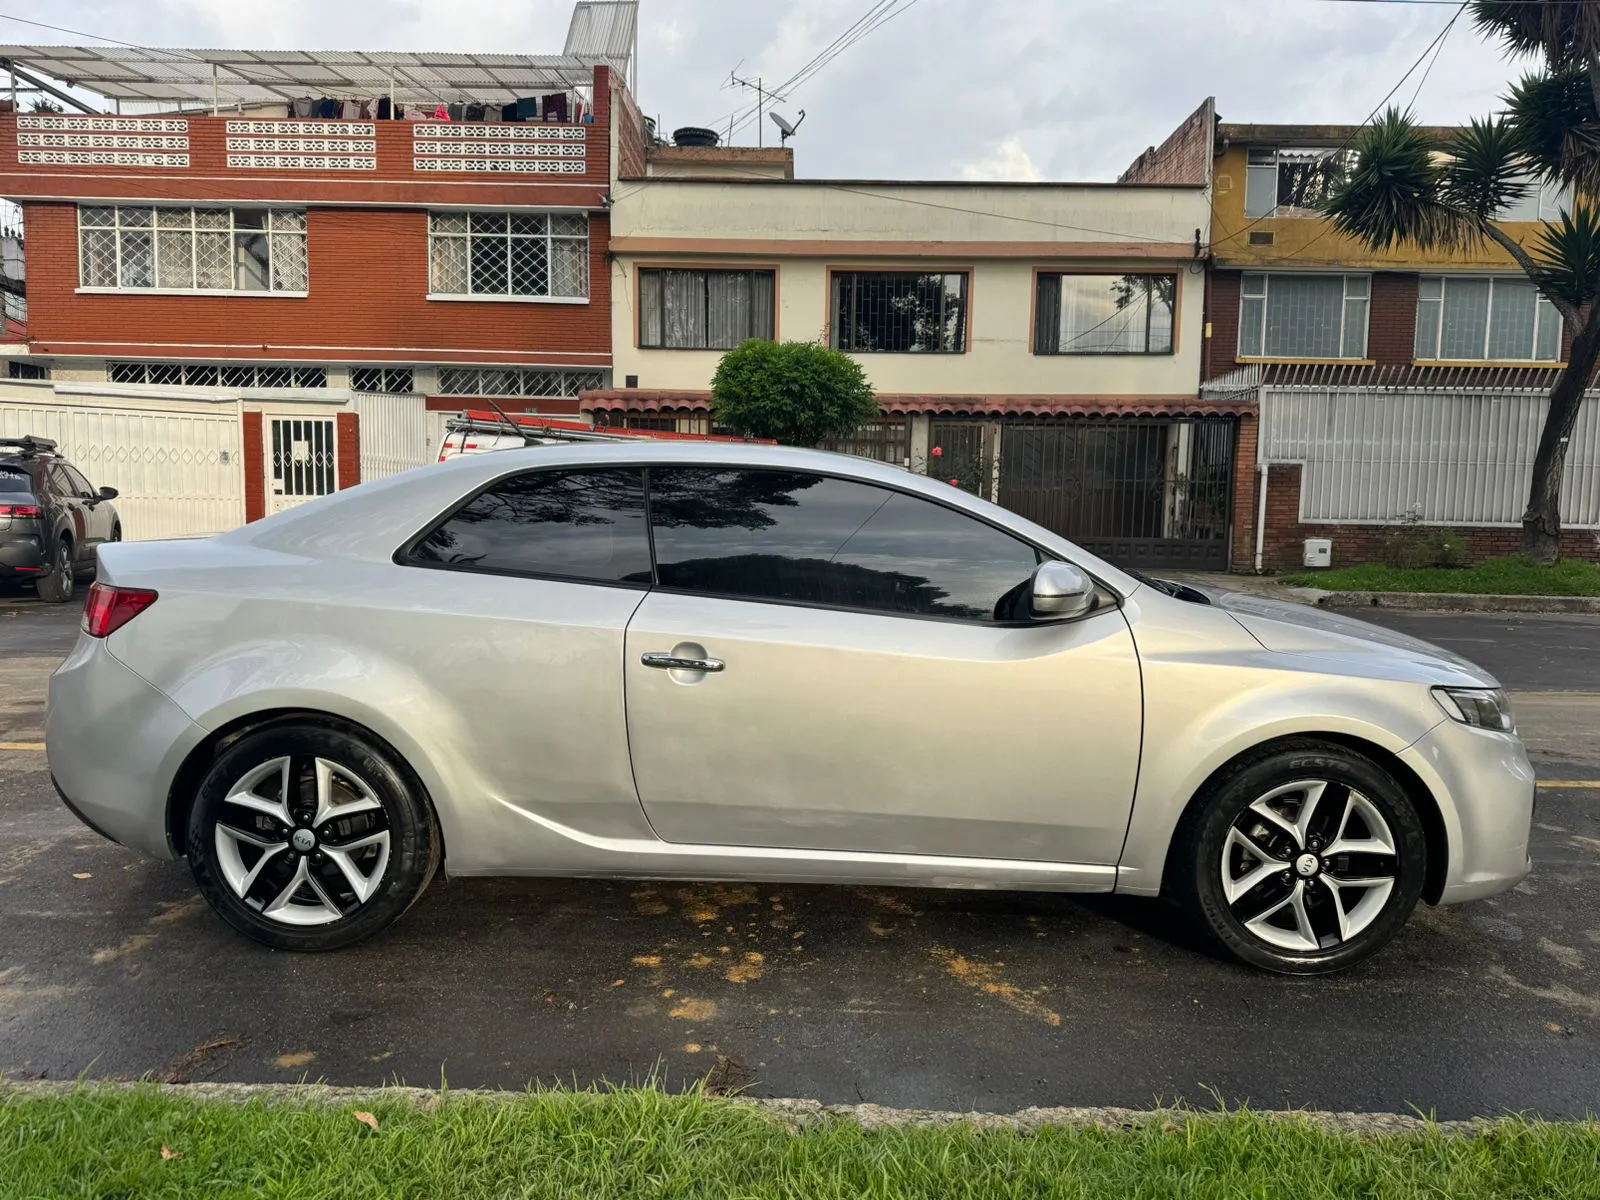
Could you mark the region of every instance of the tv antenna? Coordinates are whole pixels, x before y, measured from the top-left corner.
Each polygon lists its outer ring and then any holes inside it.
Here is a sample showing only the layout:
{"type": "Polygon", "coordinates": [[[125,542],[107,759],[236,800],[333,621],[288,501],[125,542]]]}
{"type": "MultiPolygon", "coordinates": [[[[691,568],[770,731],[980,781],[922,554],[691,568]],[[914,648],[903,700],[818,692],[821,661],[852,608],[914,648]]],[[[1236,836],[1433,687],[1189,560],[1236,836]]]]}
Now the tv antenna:
{"type": "MultiPolygon", "coordinates": [[[[760,76],[753,81],[738,76],[730,71],[728,86],[737,86],[754,91],[757,95],[757,109],[758,147],[764,147],[763,128],[760,122],[765,109],[765,102],[767,98],[772,97],[776,94],[765,90],[760,76]]],[[[732,131],[730,126],[730,143],[732,131]]]]}
{"type": "Polygon", "coordinates": [[[780,129],[780,147],[786,143],[788,139],[795,135],[798,129],[803,123],[807,112],[803,109],[799,111],[799,120],[792,123],[774,109],[769,115],[771,119],[780,129]]]}

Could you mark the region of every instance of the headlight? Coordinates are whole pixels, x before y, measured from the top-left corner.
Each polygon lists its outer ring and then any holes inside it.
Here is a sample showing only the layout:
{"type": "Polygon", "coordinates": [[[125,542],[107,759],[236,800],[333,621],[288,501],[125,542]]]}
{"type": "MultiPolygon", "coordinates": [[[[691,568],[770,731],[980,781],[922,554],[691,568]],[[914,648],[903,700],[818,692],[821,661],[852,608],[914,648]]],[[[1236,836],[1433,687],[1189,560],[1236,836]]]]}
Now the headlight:
{"type": "Polygon", "coordinates": [[[1511,733],[1515,731],[1515,723],[1509,702],[1504,692],[1498,689],[1438,687],[1432,693],[1438,703],[1451,718],[1462,723],[1499,732],[1511,733]]]}

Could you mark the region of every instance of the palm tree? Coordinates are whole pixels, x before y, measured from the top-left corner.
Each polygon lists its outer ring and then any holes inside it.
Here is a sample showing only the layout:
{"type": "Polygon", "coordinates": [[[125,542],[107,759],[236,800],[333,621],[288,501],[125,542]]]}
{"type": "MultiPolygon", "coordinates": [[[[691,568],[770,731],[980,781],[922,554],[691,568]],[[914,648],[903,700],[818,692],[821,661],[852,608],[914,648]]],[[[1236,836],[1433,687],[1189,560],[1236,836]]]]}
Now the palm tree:
{"type": "Polygon", "coordinates": [[[1555,381],[1534,461],[1527,506],[1522,519],[1524,552],[1545,565],[1559,559],[1561,493],[1566,447],[1600,356],[1600,218],[1591,200],[1600,194],[1600,4],[1590,0],[1472,0],[1472,18],[1481,32],[1500,41],[1510,57],[1537,56],[1542,64],[1510,88],[1504,114],[1476,121],[1443,142],[1428,135],[1408,114],[1392,108],[1358,137],[1349,171],[1324,206],[1336,229],[1380,250],[1402,243],[1424,250],[1453,251],[1490,241],[1502,247],[1555,307],[1573,336],[1571,354],[1555,381]],[[1524,246],[1499,226],[1496,215],[1546,183],[1567,185],[1578,199],[1524,246]]]}

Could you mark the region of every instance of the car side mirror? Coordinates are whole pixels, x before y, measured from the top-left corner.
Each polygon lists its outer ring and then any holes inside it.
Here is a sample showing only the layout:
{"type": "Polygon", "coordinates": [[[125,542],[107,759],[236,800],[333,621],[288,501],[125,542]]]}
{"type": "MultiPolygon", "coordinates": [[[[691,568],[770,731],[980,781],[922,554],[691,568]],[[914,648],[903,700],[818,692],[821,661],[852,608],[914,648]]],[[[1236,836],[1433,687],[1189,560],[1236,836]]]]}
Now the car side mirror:
{"type": "Polygon", "coordinates": [[[98,499],[105,501],[115,500],[119,495],[119,491],[115,487],[103,486],[98,489],[98,499]]]}
{"type": "Polygon", "coordinates": [[[1097,589],[1093,580],[1084,572],[1072,564],[1051,560],[1039,564],[1031,579],[1031,615],[1034,620],[1056,622],[1077,619],[1092,611],[1096,602],[1097,589]]]}

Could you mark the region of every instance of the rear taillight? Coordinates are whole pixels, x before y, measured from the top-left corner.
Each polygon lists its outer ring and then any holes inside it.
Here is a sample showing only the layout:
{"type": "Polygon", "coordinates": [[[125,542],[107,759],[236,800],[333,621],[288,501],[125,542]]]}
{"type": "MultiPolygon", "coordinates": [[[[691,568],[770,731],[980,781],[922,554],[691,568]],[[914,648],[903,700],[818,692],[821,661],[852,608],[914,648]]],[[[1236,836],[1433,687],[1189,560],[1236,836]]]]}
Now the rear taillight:
{"type": "Polygon", "coordinates": [[[91,637],[104,638],[128,622],[155,602],[158,594],[152,590],[117,587],[97,582],[90,587],[81,628],[91,637]]]}
{"type": "Polygon", "coordinates": [[[0,517],[15,518],[39,518],[42,514],[42,509],[39,505],[0,504],[0,517]]]}

